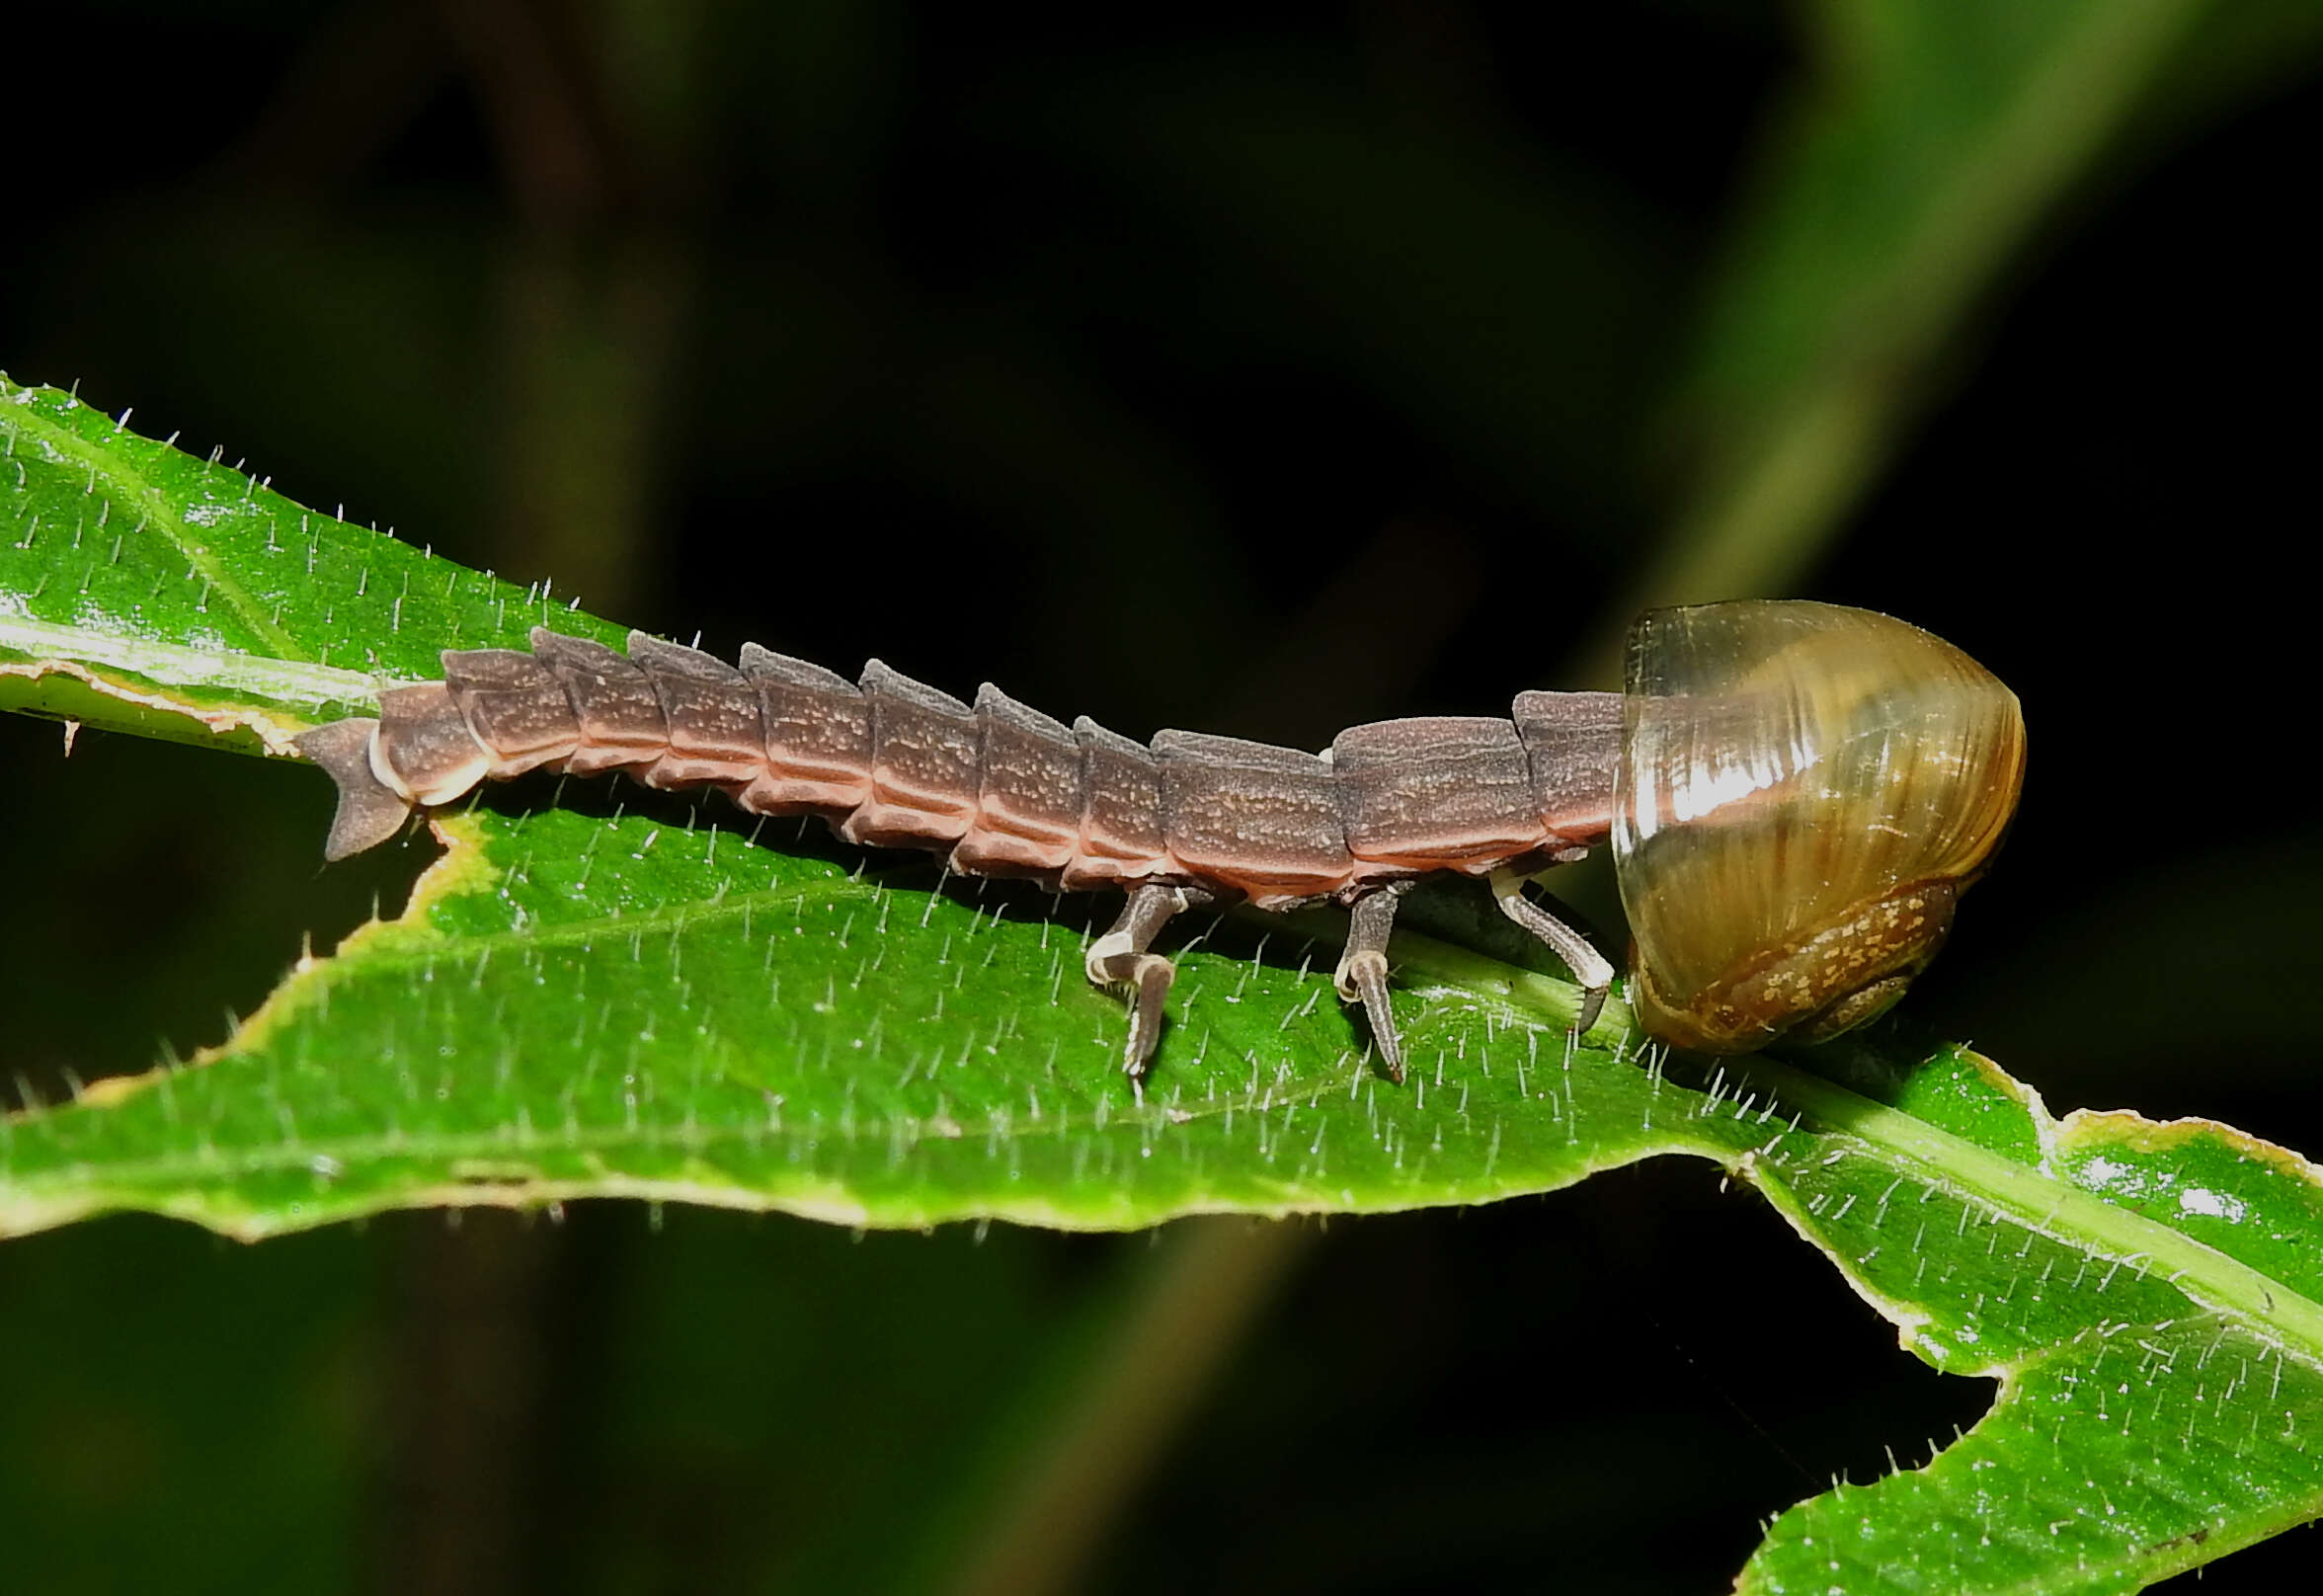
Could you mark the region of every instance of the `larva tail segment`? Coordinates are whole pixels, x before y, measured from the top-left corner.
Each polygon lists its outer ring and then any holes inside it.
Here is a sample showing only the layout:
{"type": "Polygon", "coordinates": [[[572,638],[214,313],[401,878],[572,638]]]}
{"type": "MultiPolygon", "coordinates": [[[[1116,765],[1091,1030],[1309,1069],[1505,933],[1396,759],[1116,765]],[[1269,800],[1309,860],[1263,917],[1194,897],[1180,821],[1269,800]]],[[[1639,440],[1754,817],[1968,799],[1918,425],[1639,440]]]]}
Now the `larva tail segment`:
{"type": "Polygon", "coordinates": [[[325,860],[333,863],[391,839],[413,814],[413,804],[381,781],[372,766],[372,742],[379,723],[372,717],[338,720],[295,738],[298,749],[331,776],[338,788],[338,804],[325,846],[325,860]]]}
{"type": "Polygon", "coordinates": [[[422,807],[440,807],[463,797],[494,772],[497,757],[478,737],[456,695],[445,680],[388,688],[380,693],[379,731],[374,739],[371,759],[374,775],[387,786],[422,807]]]}

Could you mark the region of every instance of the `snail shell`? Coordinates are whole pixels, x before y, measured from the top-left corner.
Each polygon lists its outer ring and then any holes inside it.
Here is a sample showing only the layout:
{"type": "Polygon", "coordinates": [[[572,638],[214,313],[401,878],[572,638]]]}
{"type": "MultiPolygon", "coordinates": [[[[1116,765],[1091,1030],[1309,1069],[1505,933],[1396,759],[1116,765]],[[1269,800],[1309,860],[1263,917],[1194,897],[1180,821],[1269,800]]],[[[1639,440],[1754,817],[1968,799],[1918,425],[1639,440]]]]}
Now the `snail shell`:
{"type": "Polygon", "coordinates": [[[2026,743],[2019,701],[2005,685],[1956,647],[1903,622],[1871,612],[1813,602],[1762,600],[1661,609],[1639,617],[1628,638],[1624,739],[1613,837],[1622,899],[1633,930],[1631,1001],[1651,1033],[1696,1051],[1740,1052],[1787,1034],[1810,1042],[1835,1035],[1882,1012],[1935,954],[1949,928],[1958,894],[1982,871],[2000,842],[2021,792],[2026,743]]]}

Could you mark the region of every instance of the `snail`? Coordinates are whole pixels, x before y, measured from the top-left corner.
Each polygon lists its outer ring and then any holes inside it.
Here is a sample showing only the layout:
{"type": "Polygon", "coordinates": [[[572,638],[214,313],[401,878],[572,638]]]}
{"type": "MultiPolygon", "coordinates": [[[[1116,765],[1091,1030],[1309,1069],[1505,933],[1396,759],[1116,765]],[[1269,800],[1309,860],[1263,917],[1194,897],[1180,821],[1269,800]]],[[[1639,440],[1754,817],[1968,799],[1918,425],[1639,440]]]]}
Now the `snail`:
{"type": "Polygon", "coordinates": [[[2024,730],[2015,695],[1962,652],[1907,623],[1865,611],[1802,601],[1749,600],[1650,611],[1632,627],[1624,692],[1523,692],[1507,717],[1395,719],[1346,729],[1323,755],[1171,730],[1142,746],[1084,718],[1068,727],[985,684],[971,705],[872,661],[858,680],[748,644],[738,665],[633,632],[626,651],[536,628],[530,650],[445,651],[444,679],[382,689],[379,715],[332,722],[298,740],[340,789],[326,855],[333,860],[391,838],[416,808],[450,803],[481,782],[538,768],[623,770],[653,788],[712,784],[756,815],[820,815],[849,843],[940,850],[959,874],[1033,878],[1061,891],[1125,890],[1125,908],[1084,958],[1089,980],[1133,995],[1124,1068],[1141,1081],[1154,1057],[1174,966],[1151,944],[1174,914],[1241,901],[1271,911],[1328,899],[1352,912],[1336,988],[1364,1007],[1386,1074],[1403,1077],[1386,954],[1399,901],[1423,874],[1448,871],[1485,879],[1502,913],[1557,952],[1587,992],[1577,1029],[1589,1028],[1615,972],[1598,951],[1525,893],[1530,879],[1610,839],[1633,939],[1629,998],[1648,1033],[1681,1048],[1724,1053],[1841,1033],[1890,1006],[1944,941],[1959,894],[1985,868],[2008,824],[2023,780],[2024,730]]]}
{"type": "Polygon", "coordinates": [[[1930,634],[1881,614],[1817,603],[1759,600],[1650,611],[1633,624],[1626,656],[1623,750],[1612,813],[1617,879],[1633,937],[1629,1000],[1650,1035],[1696,1052],[1744,1052],[1787,1034],[1800,1042],[1829,1039],[1890,1007],[1946,939],[1959,894],[1985,869],[2002,838],[2022,789],[2026,735],[2016,695],[1963,652],[1930,634]]]}

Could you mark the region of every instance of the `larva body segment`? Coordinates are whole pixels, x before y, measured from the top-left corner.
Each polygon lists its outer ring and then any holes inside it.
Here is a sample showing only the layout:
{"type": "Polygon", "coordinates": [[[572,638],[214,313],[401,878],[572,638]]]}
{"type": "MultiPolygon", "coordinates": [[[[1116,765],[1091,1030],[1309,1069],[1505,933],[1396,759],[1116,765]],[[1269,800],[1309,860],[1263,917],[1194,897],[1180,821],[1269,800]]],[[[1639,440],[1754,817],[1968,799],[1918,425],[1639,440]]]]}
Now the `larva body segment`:
{"type": "Polygon", "coordinates": [[[1084,891],[1106,886],[1130,886],[1146,882],[1168,868],[1167,849],[1161,830],[1159,765],[1150,750],[1081,716],[1073,725],[1081,762],[1083,809],[1074,856],[1064,868],[1060,884],[1067,891],[1084,891]]]}
{"type": "Polygon", "coordinates": [[[325,853],[334,860],[390,838],[413,808],[451,803],[482,781],[548,767],[584,774],[618,769],[657,789],[711,784],[755,815],[819,815],[851,843],[941,851],[959,873],[1036,879],[1066,892],[1119,887],[1130,894],[1119,922],[1086,955],[1092,981],[1129,984],[1135,997],[1126,1068],[1141,1079],[1156,1043],[1172,967],[1149,945],[1173,913],[1242,900],[1271,911],[1328,898],[1357,909],[1338,988],[1366,1007],[1387,1073],[1401,1078],[1401,1052],[1387,996],[1385,948],[1398,897],[1423,872],[1492,875],[1503,910],[1555,946],[1596,996],[1611,982],[1611,965],[1517,892],[1520,873],[1575,857],[1609,834],[1623,721],[1618,693],[1526,693],[1513,719],[1444,718],[1382,722],[1343,731],[1323,756],[1238,739],[1167,730],[1146,747],[1081,718],[1070,728],[985,684],[972,706],[872,660],[858,680],[747,644],[736,667],[700,651],[630,633],[626,652],[536,628],[531,651],[445,651],[443,680],[383,690],[378,717],[340,721],[302,736],[299,746],[337,781],[342,798],[325,853]]]}
{"type": "Polygon", "coordinates": [[[1166,730],[1157,734],[1152,745],[1160,768],[1161,818],[1170,860],[1196,882],[1217,882],[1239,891],[1261,909],[1281,909],[1341,892],[1358,878],[1340,818],[1335,773],[1326,759],[1298,751],[1221,736],[1166,730]]]}
{"type": "MultiPolygon", "coordinates": [[[[642,669],[614,650],[587,640],[564,638],[536,628],[532,636],[535,653],[550,669],[565,692],[576,721],[578,745],[563,766],[577,776],[643,766],[658,758],[668,745],[668,727],[660,696],[642,669]]],[[[447,651],[446,673],[455,669],[457,651],[447,651]]],[[[392,736],[383,725],[382,737],[392,736]]]]}
{"type": "Polygon", "coordinates": [[[836,825],[869,799],[870,715],[863,693],[854,683],[823,668],[746,643],[741,654],[742,668],[759,689],[766,763],[736,798],[747,811],[763,815],[814,814],[836,825]]]}
{"type": "Polygon", "coordinates": [[[703,652],[632,634],[629,657],[643,670],[659,701],[667,744],[657,759],[632,773],[645,785],[664,790],[711,784],[730,790],[749,784],[765,764],[764,743],[758,692],[741,671],[703,652]]]}
{"type": "Polygon", "coordinates": [[[1625,735],[1625,698],[1615,692],[1521,692],[1512,705],[1513,722],[1526,751],[1530,774],[1530,811],[1539,817],[1553,850],[1585,848],[1605,839],[1611,826],[1625,735]]]}
{"type": "Polygon", "coordinates": [[[1341,824],[1350,855],[1373,865],[1413,869],[1449,868],[1475,874],[1538,846],[1547,839],[1547,829],[1534,801],[1530,760],[1516,727],[1504,719],[1444,717],[1375,723],[1343,730],[1332,743],[1331,758],[1341,824]]]}
{"type": "Polygon", "coordinates": [[[1072,731],[1061,723],[1010,698],[989,682],[980,687],[974,710],[979,729],[976,799],[970,827],[952,850],[952,865],[965,873],[1057,880],[1074,858],[1085,808],[1081,750],[1072,731]]]}
{"type": "Polygon", "coordinates": [[[870,800],[840,824],[840,835],[850,842],[865,845],[947,849],[965,836],[978,808],[980,730],[976,713],[965,702],[907,678],[874,659],[866,664],[860,685],[870,711],[870,800]]]}
{"type": "Polygon", "coordinates": [[[538,656],[508,650],[483,650],[446,657],[446,685],[477,740],[496,756],[488,775],[502,780],[546,763],[568,758],[582,746],[579,725],[565,689],[551,666],[538,656]]]}

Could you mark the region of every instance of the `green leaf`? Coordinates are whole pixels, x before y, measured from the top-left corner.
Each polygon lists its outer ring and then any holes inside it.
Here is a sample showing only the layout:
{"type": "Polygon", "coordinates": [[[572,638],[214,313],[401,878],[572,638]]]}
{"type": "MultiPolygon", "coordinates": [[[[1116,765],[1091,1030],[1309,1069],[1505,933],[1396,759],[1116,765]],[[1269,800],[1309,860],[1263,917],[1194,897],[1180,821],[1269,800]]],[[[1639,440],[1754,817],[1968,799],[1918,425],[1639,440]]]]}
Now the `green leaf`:
{"type": "Polygon", "coordinates": [[[0,556],[0,705],[184,742],[236,733],[238,745],[285,755],[296,732],[373,701],[379,678],[425,679],[437,673],[436,654],[446,646],[521,645],[529,626],[551,618],[564,631],[618,640],[620,631],[555,604],[545,592],[520,589],[297,506],[213,457],[203,462],[134,433],[63,392],[13,385],[0,375],[0,493],[8,506],[0,556]]]}
{"type": "Polygon", "coordinates": [[[2078,1113],[2054,1122],[2030,1092],[1976,1056],[1957,1051],[1913,1073],[1897,1101],[1951,1121],[1952,1132],[1803,1077],[1767,1083],[1778,1099],[1830,1128],[1821,1152],[1761,1173],[1756,1183],[1899,1329],[1904,1344],[1941,1370],[1997,1377],[2001,1396],[1976,1427],[1925,1465],[1862,1486],[1844,1483],[1779,1517],[1741,1581],[1743,1591],[1930,1590],[2072,1592],[2133,1590],[2323,1513],[2323,1481],[2311,1462],[2311,1437],[2322,1416],[2323,1178],[2298,1157],[2206,1121],[2157,1125],[2132,1115],[2078,1113]]]}
{"type": "MultiPolygon", "coordinates": [[[[2046,1113],[2035,1094],[1970,1053],[1871,1042],[1822,1056],[1851,1085],[1764,1058],[1702,1072],[1642,1051],[1619,1004],[1582,1043],[1568,1035],[1575,994],[1449,915],[1395,947],[1414,1078],[1401,1089],[1379,1079],[1327,979],[1337,918],[1231,918],[1188,934],[1157,1078],[1142,1098],[1119,1077],[1120,1005],[1081,979],[1088,901],[949,881],[913,856],[867,855],[664,795],[540,782],[433,822],[444,849],[400,915],[300,965],[232,1038],[191,1062],[98,1082],[70,1103],[0,1118],[0,1235],[123,1209],[166,1214],[252,1238],[403,1207],[632,1195],[901,1227],[982,1217],[1074,1228],[1129,1228],[1195,1213],[1369,1212],[1543,1192],[1661,1152],[1709,1157],[1761,1192],[1934,1367],[2002,1382],[1993,1412],[1923,1467],[1823,1494],[1779,1518],[1744,1578],[1752,1590],[2129,1590],[2323,1511],[2304,1441],[2323,1410],[2323,1181],[2303,1159],[2215,1125],[2046,1113]]],[[[300,725],[367,702],[376,676],[426,677],[441,646],[519,641],[547,600],[280,501],[221,466],[185,459],[56,393],[0,385],[0,675],[19,706],[179,736],[236,727],[278,753],[300,725]]],[[[554,610],[560,628],[612,637],[607,624],[554,610]]]]}

